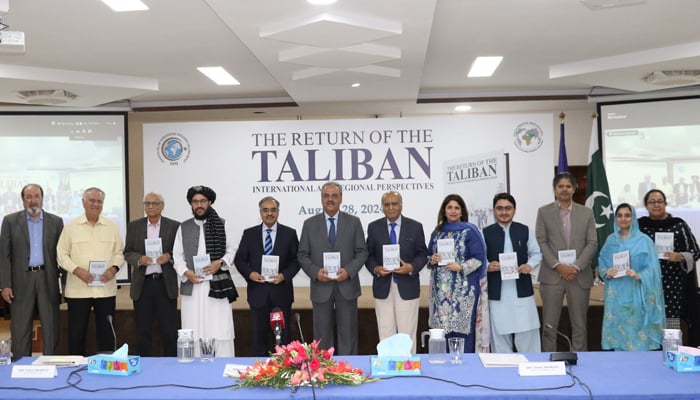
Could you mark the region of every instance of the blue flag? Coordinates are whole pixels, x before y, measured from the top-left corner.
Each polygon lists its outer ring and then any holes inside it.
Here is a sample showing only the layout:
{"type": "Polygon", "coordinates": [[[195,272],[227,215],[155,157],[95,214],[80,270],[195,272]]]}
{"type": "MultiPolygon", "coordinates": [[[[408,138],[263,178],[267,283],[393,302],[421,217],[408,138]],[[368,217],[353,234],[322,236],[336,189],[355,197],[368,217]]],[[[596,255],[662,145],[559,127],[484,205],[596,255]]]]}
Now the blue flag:
{"type": "Polygon", "coordinates": [[[565,126],[563,120],[560,125],[560,137],[559,156],[558,160],[557,173],[568,172],[568,163],[565,142],[565,126]]]}

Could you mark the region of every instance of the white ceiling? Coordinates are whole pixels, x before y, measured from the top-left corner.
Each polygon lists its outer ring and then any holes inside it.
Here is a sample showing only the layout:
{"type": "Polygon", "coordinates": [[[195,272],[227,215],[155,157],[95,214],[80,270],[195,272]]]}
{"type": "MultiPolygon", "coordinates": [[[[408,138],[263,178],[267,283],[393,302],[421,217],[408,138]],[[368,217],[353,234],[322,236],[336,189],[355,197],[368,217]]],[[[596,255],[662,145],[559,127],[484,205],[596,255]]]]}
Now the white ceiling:
{"type": "MultiPolygon", "coordinates": [[[[475,112],[506,110],[515,100],[532,100],[527,104],[552,109],[586,106],[586,95],[649,91],[668,88],[643,82],[642,77],[656,70],[700,70],[700,31],[697,24],[700,0],[632,0],[633,5],[594,10],[579,0],[339,0],[332,6],[312,6],[304,0],[143,0],[151,10],[116,14],[99,0],[10,0],[9,12],[1,16],[12,31],[25,31],[26,54],[0,54],[0,103],[27,103],[15,93],[24,90],[66,90],[79,96],[63,105],[70,107],[114,106],[127,100],[133,110],[244,107],[273,115],[292,112],[298,115],[409,114],[448,112],[460,101],[472,105],[475,112]],[[492,78],[466,78],[471,61],[478,55],[503,55],[503,62],[492,78]],[[241,83],[237,86],[217,86],[197,71],[196,66],[224,66],[241,83]]],[[[620,5],[631,0],[586,0],[620,5]]]]}

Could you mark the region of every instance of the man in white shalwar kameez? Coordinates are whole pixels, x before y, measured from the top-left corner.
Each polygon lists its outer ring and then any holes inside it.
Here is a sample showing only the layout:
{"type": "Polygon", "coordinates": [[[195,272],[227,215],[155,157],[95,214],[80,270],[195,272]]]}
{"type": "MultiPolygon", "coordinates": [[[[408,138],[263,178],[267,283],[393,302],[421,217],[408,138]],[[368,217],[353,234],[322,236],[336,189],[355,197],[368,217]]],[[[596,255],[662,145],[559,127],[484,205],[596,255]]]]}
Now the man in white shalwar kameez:
{"type": "MultiPolygon", "coordinates": [[[[229,272],[235,254],[231,240],[233,236],[227,231],[225,222],[211,206],[216,198],[216,194],[212,189],[205,186],[194,186],[188,190],[187,198],[192,208],[194,218],[184,221],[178,229],[173,250],[174,266],[180,278],[181,309],[182,329],[193,329],[196,343],[201,338],[215,338],[215,356],[226,357],[234,357],[234,330],[231,304],[238,296],[229,272]],[[209,255],[209,263],[202,263],[199,257],[209,255]]],[[[199,346],[195,344],[195,355],[199,357],[199,346]]]]}
{"type": "Polygon", "coordinates": [[[484,228],[483,233],[487,251],[488,267],[487,271],[492,353],[512,353],[514,348],[519,352],[541,352],[541,344],[539,331],[540,323],[536,305],[532,281],[533,269],[539,266],[543,257],[533,231],[525,225],[513,221],[516,209],[516,202],[512,195],[505,193],[495,194],[493,201],[494,216],[497,222],[484,228]],[[502,276],[502,270],[509,271],[509,265],[501,265],[501,256],[507,259],[509,254],[513,260],[513,273],[502,276]]]}

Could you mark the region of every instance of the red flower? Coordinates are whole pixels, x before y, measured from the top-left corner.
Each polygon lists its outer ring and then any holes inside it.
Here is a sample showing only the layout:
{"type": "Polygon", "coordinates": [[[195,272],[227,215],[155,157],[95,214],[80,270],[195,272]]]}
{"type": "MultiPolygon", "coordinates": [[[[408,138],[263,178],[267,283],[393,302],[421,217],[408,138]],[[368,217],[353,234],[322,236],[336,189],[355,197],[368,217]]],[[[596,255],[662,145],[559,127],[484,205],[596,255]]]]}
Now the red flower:
{"type": "Polygon", "coordinates": [[[318,359],[314,358],[309,364],[311,370],[315,370],[319,369],[320,365],[320,363],[318,359]]]}

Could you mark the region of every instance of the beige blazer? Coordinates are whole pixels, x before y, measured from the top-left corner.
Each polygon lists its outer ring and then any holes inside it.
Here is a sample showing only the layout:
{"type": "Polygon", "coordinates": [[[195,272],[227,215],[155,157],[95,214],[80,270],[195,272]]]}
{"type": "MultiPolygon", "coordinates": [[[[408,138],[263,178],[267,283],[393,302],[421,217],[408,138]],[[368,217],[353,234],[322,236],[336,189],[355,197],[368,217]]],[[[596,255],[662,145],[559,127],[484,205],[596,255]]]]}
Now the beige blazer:
{"type": "Polygon", "coordinates": [[[578,274],[577,279],[582,288],[590,288],[593,284],[593,274],[591,270],[591,261],[598,251],[595,221],[591,208],[574,203],[571,215],[571,242],[570,247],[567,245],[563,230],[563,226],[558,204],[554,202],[539,208],[536,221],[536,238],[541,249],[543,258],[538,280],[543,283],[556,284],[561,280],[559,273],[552,267],[558,263],[558,250],[575,249],[577,258],[575,264],[582,272],[578,274]]]}

